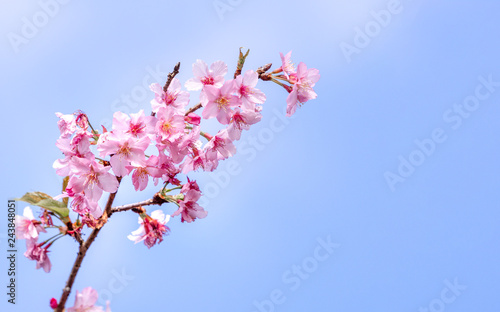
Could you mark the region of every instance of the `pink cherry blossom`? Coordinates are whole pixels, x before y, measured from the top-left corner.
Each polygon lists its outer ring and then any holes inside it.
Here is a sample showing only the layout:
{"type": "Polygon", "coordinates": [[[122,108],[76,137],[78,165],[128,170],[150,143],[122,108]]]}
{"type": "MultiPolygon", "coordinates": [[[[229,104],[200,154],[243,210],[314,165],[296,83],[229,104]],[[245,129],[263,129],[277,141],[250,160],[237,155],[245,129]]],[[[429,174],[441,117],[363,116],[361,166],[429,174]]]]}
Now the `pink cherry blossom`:
{"type": "Polygon", "coordinates": [[[160,169],[157,166],[160,159],[156,156],[150,156],[146,161],[140,162],[132,162],[127,168],[129,172],[133,171],[132,176],[132,180],[134,187],[136,191],[142,191],[147,187],[149,178],[150,176],[154,178],[160,178],[164,175],[164,170],[160,169]]]}
{"type": "Polygon", "coordinates": [[[132,161],[141,162],[145,157],[144,152],[150,143],[150,139],[147,136],[136,138],[127,133],[120,131],[113,131],[102,134],[101,135],[97,144],[97,150],[100,151],[100,156],[104,157],[108,155],[112,155],[110,158],[110,164],[116,176],[123,176],[128,174],[126,167],[132,161]]]}
{"type": "Polygon", "coordinates": [[[25,207],[23,212],[23,216],[16,215],[15,219],[16,233],[17,238],[22,239],[37,239],[40,232],[46,232],[40,221],[35,220],[33,213],[30,206],[25,207]]]}
{"type": "Polygon", "coordinates": [[[240,97],[242,101],[243,106],[248,109],[254,110],[255,104],[262,104],[266,101],[266,97],[264,93],[258,89],[255,88],[258,82],[258,74],[252,70],[248,70],[250,71],[246,71],[244,75],[239,75],[235,80],[235,86],[236,92],[240,97]]]}
{"type": "MultiPolygon", "coordinates": [[[[166,155],[163,151],[159,151],[159,155],[157,158],[157,162],[156,167],[164,174],[160,177],[165,181],[174,185],[178,185],[180,183],[178,179],[175,178],[180,171],[180,169],[175,166],[172,158],[166,155]]],[[[158,182],[158,178],[154,178],[155,186],[158,182]]]]}
{"type": "Polygon", "coordinates": [[[77,290],[75,300],[74,306],[67,309],[67,312],[111,312],[109,305],[109,302],[107,302],[107,306],[105,311],[101,306],[95,306],[98,299],[98,292],[90,287],[88,287],[83,289],[81,293],[77,290]]]}
{"type": "Polygon", "coordinates": [[[192,152],[193,148],[196,148],[197,145],[201,146],[201,142],[199,142],[200,130],[200,126],[194,126],[192,130],[189,133],[182,136],[173,142],[166,142],[165,148],[162,149],[159,147],[160,150],[168,149],[172,158],[173,162],[177,164],[182,162],[182,161],[188,153],[192,152]]]}
{"type": "Polygon", "coordinates": [[[47,273],[49,273],[51,269],[51,263],[47,255],[47,250],[50,245],[45,246],[47,247],[41,248],[41,244],[37,244],[37,239],[28,239],[26,242],[27,251],[23,254],[29,259],[32,260],[36,260],[36,269],[42,268],[47,273]]]}
{"type": "Polygon", "coordinates": [[[88,132],[81,129],[78,129],[73,137],[74,138],[67,137],[63,137],[59,138],[56,142],[56,146],[60,149],[63,154],[67,156],[86,157],[90,152],[91,154],[90,147],[90,143],[89,139],[92,138],[92,134],[88,132]]]}
{"type": "Polygon", "coordinates": [[[71,208],[81,216],[83,217],[89,214],[96,219],[100,217],[103,213],[97,201],[91,201],[85,194],[81,193],[77,193],[72,195],[71,208]]]}
{"type": "Polygon", "coordinates": [[[214,158],[218,160],[222,160],[232,156],[236,153],[236,148],[229,137],[226,128],[211,138],[211,140],[206,144],[205,149],[207,155],[207,159],[212,159],[214,158]]]}
{"type": "Polygon", "coordinates": [[[84,192],[87,198],[91,201],[97,202],[101,198],[103,191],[112,193],[116,192],[119,184],[115,176],[108,172],[110,168],[109,166],[104,166],[94,160],[90,160],[81,158],[75,158],[73,162],[74,165],[73,170],[73,174],[70,178],[67,187],[70,190],[75,193],[79,193],[84,192]]]}
{"type": "Polygon", "coordinates": [[[170,228],[164,225],[170,220],[170,216],[164,214],[162,210],[156,210],[151,213],[151,217],[147,216],[143,219],[139,216],[139,221],[140,227],[127,236],[128,238],[136,243],[143,241],[145,245],[149,248],[153,247],[156,243],[160,244],[163,240],[163,236],[170,232],[170,228]]]}
{"type": "Polygon", "coordinates": [[[75,116],[75,121],[78,126],[85,131],[87,131],[89,125],[89,121],[87,115],[83,112],[79,110],[80,111],[75,112],[76,118],[75,116]]]}
{"type": "Polygon", "coordinates": [[[178,111],[182,113],[184,109],[189,103],[189,92],[183,91],[181,89],[181,85],[180,81],[175,77],[171,82],[166,93],[163,91],[163,87],[158,83],[154,83],[150,85],[150,89],[155,93],[155,98],[151,102],[153,112],[157,114],[159,107],[172,106],[178,111]]]}
{"type": "Polygon", "coordinates": [[[241,110],[240,108],[236,108],[233,112],[231,118],[230,123],[227,129],[228,134],[230,139],[234,141],[235,140],[239,140],[241,136],[242,130],[249,130],[250,126],[260,121],[262,117],[262,115],[254,110],[246,110],[248,109],[241,110]]]}
{"type": "Polygon", "coordinates": [[[198,218],[201,219],[207,217],[207,213],[202,207],[197,204],[197,200],[201,197],[201,191],[194,189],[190,189],[184,194],[184,199],[178,202],[180,207],[177,211],[172,214],[172,217],[176,216],[180,214],[181,216],[181,222],[187,222],[189,223],[194,221],[198,218]]]}
{"type": "Polygon", "coordinates": [[[181,166],[183,175],[193,171],[195,171],[201,168],[202,170],[209,171],[214,171],[217,166],[217,159],[207,159],[205,151],[199,149],[194,147],[191,150],[184,162],[181,166]]]}
{"type": "Polygon", "coordinates": [[[156,122],[156,118],[152,116],[145,116],[144,112],[145,111],[141,110],[137,113],[128,115],[118,111],[114,113],[113,118],[113,123],[112,127],[113,131],[120,131],[129,134],[133,137],[139,138],[148,135],[152,135],[154,132],[154,127],[156,122]]]}
{"type": "Polygon", "coordinates": [[[186,194],[188,191],[193,190],[194,190],[200,193],[201,196],[201,192],[199,186],[196,181],[196,180],[191,181],[188,176],[188,179],[187,177],[188,182],[183,185],[181,189],[181,193],[186,194]]]}
{"type": "Polygon", "coordinates": [[[197,60],[193,65],[193,71],[194,77],[188,80],[185,84],[186,89],[190,91],[196,91],[201,89],[205,86],[211,85],[220,88],[224,81],[224,77],[228,71],[227,66],[223,61],[217,61],[210,65],[210,71],[205,62],[201,60],[197,60]]]}
{"type": "Polygon", "coordinates": [[[62,113],[58,112],[57,111],[56,116],[61,119],[57,122],[60,131],[61,137],[64,138],[70,137],[76,130],[76,124],[75,120],[74,115],[70,114],[64,115],[62,113]]]}
{"type": "Polygon", "coordinates": [[[225,125],[229,123],[231,114],[233,108],[237,106],[241,103],[239,98],[233,94],[236,90],[234,80],[227,80],[220,89],[213,86],[207,86],[205,87],[207,102],[204,109],[202,113],[202,117],[206,119],[216,117],[220,123],[225,125]]]}
{"type": "Polygon", "coordinates": [[[155,130],[157,137],[157,142],[162,143],[160,142],[168,141],[172,142],[180,137],[184,132],[185,127],[184,116],[183,114],[179,114],[174,108],[170,107],[161,107],[158,111],[157,116],[157,120],[155,130]]]}
{"type": "Polygon", "coordinates": [[[61,176],[68,176],[70,173],[73,158],[85,158],[92,159],[94,156],[90,149],[90,143],[89,139],[93,136],[90,133],[79,128],[75,133],[74,138],[68,137],[60,137],[56,142],[56,146],[62,151],[66,158],[61,159],[57,159],[53,164],[53,168],[56,169],[56,173],[61,176]]]}
{"type": "Polygon", "coordinates": [[[299,104],[304,103],[308,101],[317,97],[317,95],[313,89],[316,83],[320,78],[319,71],[314,68],[308,69],[306,65],[302,62],[298,64],[297,73],[297,82],[293,85],[293,89],[288,96],[286,101],[287,103],[287,115],[288,117],[292,116],[295,112],[299,104]]]}
{"type": "Polygon", "coordinates": [[[284,54],[280,52],[280,55],[282,62],[281,70],[283,71],[286,78],[289,79],[289,75],[294,74],[295,72],[294,64],[292,63],[291,58],[292,50],[285,55],[282,55],[284,54]]]}

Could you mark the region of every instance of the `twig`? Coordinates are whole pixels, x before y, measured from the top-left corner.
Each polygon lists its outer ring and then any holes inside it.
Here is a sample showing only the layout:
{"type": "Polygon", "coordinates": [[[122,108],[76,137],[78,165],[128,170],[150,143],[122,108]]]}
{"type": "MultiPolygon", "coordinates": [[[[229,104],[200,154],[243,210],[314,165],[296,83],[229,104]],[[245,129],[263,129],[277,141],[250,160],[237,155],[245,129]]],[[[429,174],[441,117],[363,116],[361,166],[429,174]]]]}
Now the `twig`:
{"type": "Polygon", "coordinates": [[[191,113],[192,113],[202,107],[201,101],[200,103],[199,103],[188,110],[185,114],[185,116],[187,116],[191,113]]]}
{"type": "MultiPolygon", "coordinates": [[[[81,266],[81,264],[89,248],[94,241],[97,236],[102,228],[103,224],[95,228],[91,233],[88,238],[84,243],[80,245],[77,257],[74,263],[68,279],[67,281],[55,312],[63,312],[65,307],[66,302],[70,293],[77,274],[81,266]]],[[[102,217],[101,218],[105,224],[107,220],[113,212],[111,208],[113,202],[116,195],[116,192],[110,194],[102,217]]],[[[121,177],[119,177],[117,182],[121,182],[121,177]]]]}
{"type": "Polygon", "coordinates": [[[114,207],[112,208],[112,212],[119,212],[137,209],[143,206],[154,205],[161,205],[167,201],[163,199],[157,194],[155,194],[153,198],[143,201],[137,203],[129,204],[121,206],[114,207]]]}
{"type": "Polygon", "coordinates": [[[166,94],[168,89],[168,88],[172,81],[175,76],[179,73],[180,63],[179,61],[174,67],[174,71],[168,74],[168,78],[163,88],[163,90],[166,94]]]}

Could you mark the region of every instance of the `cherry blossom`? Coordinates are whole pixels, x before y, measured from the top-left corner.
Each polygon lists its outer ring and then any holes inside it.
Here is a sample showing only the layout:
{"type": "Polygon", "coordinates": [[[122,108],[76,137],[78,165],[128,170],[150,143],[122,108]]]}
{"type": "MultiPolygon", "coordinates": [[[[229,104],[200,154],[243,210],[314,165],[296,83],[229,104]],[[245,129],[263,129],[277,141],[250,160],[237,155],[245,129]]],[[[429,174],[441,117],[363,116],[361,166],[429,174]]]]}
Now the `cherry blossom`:
{"type": "Polygon", "coordinates": [[[185,84],[186,89],[190,91],[196,91],[201,89],[205,86],[213,86],[219,88],[221,87],[224,81],[224,77],[228,71],[227,66],[223,61],[217,61],[210,65],[210,71],[204,61],[198,59],[193,65],[193,73],[195,77],[188,80],[185,84]]]}
{"type": "Polygon", "coordinates": [[[139,242],[144,241],[144,243],[149,249],[157,243],[161,243],[163,240],[163,236],[170,232],[170,228],[164,225],[170,220],[170,216],[164,214],[162,210],[156,210],[151,213],[151,217],[147,216],[144,218],[138,217],[140,226],[137,230],[132,232],[131,235],[126,236],[131,240],[134,241],[135,244],[139,242]]]}
{"type": "Polygon", "coordinates": [[[126,167],[132,161],[141,162],[145,157],[144,152],[150,143],[150,139],[146,136],[140,138],[136,138],[127,133],[120,131],[112,131],[101,135],[97,144],[97,148],[101,157],[105,157],[108,155],[112,155],[110,158],[110,164],[116,176],[120,177],[128,174],[126,167]]]}
{"type": "Polygon", "coordinates": [[[212,159],[214,158],[218,160],[225,159],[232,156],[236,153],[236,148],[229,137],[226,128],[211,138],[211,139],[206,145],[205,147],[207,159],[212,159]]]}
{"type": "Polygon", "coordinates": [[[77,193],[72,196],[71,208],[81,216],[85,216],[88,214],[95,218],[99,218],[102,214],[102,210],[99,206],[97,201],[91,201],[85,194],[81,193],[77,193]]]}
{"type": "Polygon", "coordinates": [[[142,191],[147,187],[149,178],[150,176],[154,178],[160,178],[165,174],[164,170],[158,168],[159,157],[155,156],[152,156],[145,161],[139,162],[132,162],[130,166],[126,166],[129,172],[133,171],[132,176],[132,180],[134,187],[136,191],[142,191]]]}
{"type": "Polygon", "coordinates": [[[286,100],[287,104],[287,117],[292,116],[295,112],[299,103],[304,103],[308,101],[317,97],[317,95],[313,89],[313,88],[320,77],[318,70],[314,68],[308,69],[306,65],[302,62],[298,64],[297,73],[297,82],[293,86],[292,92],[290,92],[286,100]]]}
{"type": "Polygon", "coordinates": [[[46,232],[40,221],[37,221],[34,217],[33,213],[30,206],[25,207],[23,212],[23,216],[16,215],[15,219],[16,233],[17,238],[22,239],[37,239],[40,232],[46,232]]]}
{"type": "Polygon", "coordinates": [[[171,106],[181,113],[183,112],[185,107],[189,104],[189,92],[181,90],[181,85],[180,81],[175,77],[171,82],[166,93],[164,91],[160,84],[156,83],[151,84],[150,88],[155,94],[155,99],[151,100],[152,112],[157,113],[160,107],[171,106]]]}
{"type": "Polygon", "coordinates": [[[202,207],[197,204],[198,199],[201,197],[201,193],[199,189],[196,184],[190,184],[192,185],[187,187],[183,190],[185,191],[183,200],[179,200],[179,209],[171,215],[173,217],[181,214],[181,222],[187,222],[189,223],[194,221],[198,218],[201,219],[207,217],[207,213],[202,207]]]}
{"type": "Polygon", "coordinates": [[[42,248],[43,243],[38,245],[36,239],[28,239],[26,242],[27,249],[24,254],[28,259],[32,260],[36,260],[36,269],[42,268],[47,273],[49,273],[51,269],[51,263],[47,255],[47,250],[50,244],[42,248]]]}
{"type": "Polygon", "coordinates": [[[57,111],[56,116],[61,119],[57,122],[61,135],[61,137],[64,138],[70,137],[76,130],[76,124],[75,120],[74,115],[70,114],[64,115],[62,113],[58,112],[57,111]]]}
{"type": "Polygon", "coordinates": [[[174,108],[170,107],[161,107],[158,111],[157,116],[157,120],[155,128],[156,133],[157,137],[157,142],[169,141],[172,142],[180,137],[184,132],[185,126],[184,119],[184,115],[178,113],[174,108]]]}
{"type": "Polygon", "coordinates": [[[111,312],[109,305],[109,302],[107,302],[107,306],[105,311],[101,306],[95,306],[98,299],[98,295],[97,291],[90,287],[82,289],[82,292],[76,291],[76,294],[74,306],[67,309],[67,312],[111,312]]]}
{"type": "Polygon", "coordinates": [[[295,74],[295,70],[294,65],[291,60],[291,58],[292,50],[285,55],[282,55],[284,54],[280,52],[280,55],[282,62],[281,70],[283,71],[286,78],[288,79],[290,78],[289,75],[294,74],[295,74]]]}
{"type": "Polygon", "coordinates": [[[207,86],[205,87],[207,103],[206,102],[205,107],[202,113],[202,117],[206,119],[216,117],[221,124],[226,125],[229,123],[231,114],[232,112],[232,108],[237,107],[241,102],[239,98],[233,94],[236,90],[234,80],[227,80],[220,89],[213,86],[207,86]]]}
{"type": "Polygon", "coordinates": [[[139,138],[148,135],[153,135],[155,126],[156,120],[153,116],[145,116],[144,112],[145,111],[141,110],[137,113],[128,115],[121,112],[116,112],[113,116],[113,122],[112,127],[113,131],[120,131],[129,134],[133,137],[139,138]]]}
{"type": "Polygon", "coordinates": [[[239,140],[241,136],[242,130],[249,130],[250,126],[260,121],[262,117],[262,115],[254,110],[245,110],[247,109],[242,110],[238,107],[233,111],[227,131],[230,139],[234,141],[235,140],[239,140]]]}
{"type": "Polygon", "coordinates": [[[97,202],[101,198],[103,191],[112,193],[116,192],[119,184],[115,176],[108,172],[110,168],[109,166],[104,166],[94,160],[90,160],[81,158],[76,158],[74,161],[73,174],[70,178],[67,188],[68,189],[75,193],[79,193],[84,192],[87,198],[91,201],[97,202]]]}
{"type": "Polygon", "coordinates": [[[258,82],[258,74],[252,70],[248,70],[244,75],[239,75],[235,80],[235,86],[236,92],[242,101],[243,107],[252,110],[255,108],[255,104],[262,104],[266,101],[266,97],[264,93],[258,89],[255,88],[258,82]]]}

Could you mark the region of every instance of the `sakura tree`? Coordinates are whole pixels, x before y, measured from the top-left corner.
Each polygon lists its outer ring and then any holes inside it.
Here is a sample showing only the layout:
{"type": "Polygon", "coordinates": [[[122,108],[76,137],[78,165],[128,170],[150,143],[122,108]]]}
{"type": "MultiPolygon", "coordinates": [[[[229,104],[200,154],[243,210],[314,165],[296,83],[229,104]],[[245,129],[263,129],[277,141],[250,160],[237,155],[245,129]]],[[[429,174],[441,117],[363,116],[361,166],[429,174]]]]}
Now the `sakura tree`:
{"type": "Polygon", "coordinates": [[[308,67],[301,61],[296,67],[291,60],[291,52],[285,55],[281,54],[281,65],[270,72],[272,64],[267,64],[255,70],[242,71],[249,50],[244,55],[240,49],[237,67],[232,79],[226,80],[228,68],[224,62],[218,60],[209,66],[200,59],[192,65],[193,77],[185,82],[183,91],[181,82],[175,77],[180,71],[180,63],[176,64],[163,87],[158,83],[151,84],[152,97],[150,114],[141,110],[134,114],[115,112],[111,129],[94,127],[85,113],[81,111],[70,114],[57,113],[60,136],[55,145],[62,151],[62,158],[54,161],[53,168],[63,179],[62,193],[54,197],[41,192],[29,192],[19,199],[41,208],[41,214],[36,218],[30,206],[25,208],[22,216],[16,216],[16,238],[26,240],[26,258],[36,261],[36,268],[49,273],[52,268],[48,253],[59,238],[70,237],[77,243],[78,253],[59,300],[51,298],[50,307],[56,311],[110,311],[109,302],[106,307],[96,306],[99,293],[90,287],[77,291],[73,307],[65,308],[79,269],[90,247],[113,213],[128,212],[138,214],[139,228],[131,232],[128,238],[135,243],[143,242],[148,248],[160,243],[171,231],[167,224],[171,218],[180,217],[181,223],[190,223],[207,216],[207,211],[197,203],[203,194],[196,181],[189,178],[189,174],[195,171],[213,172],[221,162],[237,153],[234,142],[241,138],[243,130],[248,130],[261,120],[266,95],[256,87],[259,80],[273,82],[282,87],[289,93],[286,99],[286,116],[292,116],[302,104],[318,96],[313,89],[320,77],[318,69],[308,67]],[[122,180],[129,176],[136,191],[143,191],[150,182],[160,188],[153,197],[139,202],[121,206],[112,206],[122,180]],[[215,135],[201,130],[202,119],[214,119],[222,126],[215,135]],[[160,208],[148,213],[146,206],[161,206],[168,203],[177,209],[169,215],[160,208]],[[189,91],[200,91],[198,103],[189,108],[190,96],[189,91]],[[99,201],[106,192],[108,197],[104,207],[100,207],[99,201]],[[40,239],[41,235],[49,235],[48,239],[40,239]]]}

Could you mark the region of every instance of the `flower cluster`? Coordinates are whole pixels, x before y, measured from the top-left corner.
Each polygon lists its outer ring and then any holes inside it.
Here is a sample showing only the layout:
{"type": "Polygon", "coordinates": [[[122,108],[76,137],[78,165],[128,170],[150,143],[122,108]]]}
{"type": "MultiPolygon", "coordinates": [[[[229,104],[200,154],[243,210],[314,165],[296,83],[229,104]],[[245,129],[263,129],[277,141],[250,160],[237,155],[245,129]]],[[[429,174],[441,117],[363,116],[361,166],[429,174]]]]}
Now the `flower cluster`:
{"type": "Polygon", "coordinates": [[[30,207],[28,205],[23,212],[23,216],[18,215],[15,217],[16,235],[18,239],[26,239],[26,251],[24,254],[28,259],[36,261],[36,269],[43,268],[44,271],[48,273],[51,269],[51,263],[47,255],[48,249],[51,244],[48,240],[38,244],[39,233],[46,232],[45,228],[51,225],[46,221],[51,219],[49,218],[41,218],[42,221],[36,220],[30,207]]]}
{"type": "Polygon", "coordinates": [[[291,84],[291,86],[287,85],[282,85],[290,93],[286,100],[287,104],[286,115],[289,117],[294,114],[298,106],[308,101],[317,97],[317,95],[313,89],[316,83],[320,78],[319,70],[312,68],[308,69],[306,63],[300,62],[296,69],[291,60],[291,51],[285,55],[281,54],[282,66],[271,73],[284,73],[273,78],[285,81],[291,84]]]}
{"type": "MultiPolygon", "coordinates": [[[[139,228],[127,237],[135,243],[142,242],[149,248],[162,242],[164,236],[170,233],[170,228],[166,225],[171,217],[180,216],[180,221],[188,223],[207,217],[207,211],[197,203],[202,195],[199,185],[187,176],[194,171],[214,171],[222,161],[236,154],[235,141],[240,140],[243,131],[262,120],[262,110],[267,96],[256,87],[259,80],[271,81],[283,87],[288,92],[286,116],[292,116],[300,105],[317,97],[313,88],[320,77],[318,69],[308,68],[302,61],[296,68],[291,61],[291,52],[285,55],[281,54],[282,65],[267,74],[271,64],[241,73],[246,56],[241,51],[237,69],[232,79],[225,79],[229,69],[223,61],[217,61],[208,66],[203,60],[197,60],[192,67],[193,77],[185,82],[184,87],[175,76],[178,72],[179,64],[169,76],[165,86],[155,83],[150,85],[152,96],[150,114],[142,110],[128,115],[119,111],[114,113],[111,129],[93,127],[87,115],[79,110],[73,114],[56,113],[60,135],[56,144],[64,156],[52,163],[56,173],[64,178],[62,195],[54,197],[38,192],[21,199],[43,208],[40,221],[36,220],[30,208],[26,206],[23,216],[16,216],[17,238],[26,239],[27,249],[25,256],[36,261],[36,266],[48,273],[52,267],[46,251],[58,238],[68,235],[73,237],[83,246],[82,231],[84,226],[98,231],[113,212],[131,210],[139,214],[139,228]],[[104,209],[98,204],[105,192],[112,194],[117,192],[122,179],[129,176],[136,191],[144,191],[150,182],[156,186],[161,183],[162,187],[152,200],[145,201],[144,205],[174,203],[177,209],[168,215],[159,209],[147,214],[141,203],[112,208],[113,194],[104,209]],[[217,120],[220,129],[211,134],[201,129],[202,118],[217,120]],[[38,233],[46,232],[46,228],[58,228],[60,233],[38,244],[38,233]],[[191,100],[190,91],[199,91],[199,103],[188,108],[191,100]],[[70,218],[68,206],[79,215],[77,221],[73,223],[70,218]],[[63,225],[57,226],[52,223],[52,215],[61,220],[63,225]],[[175,190],[179,190],[178,194],[169,194],[175,190]]],[[[75,305],[67,312],[88,311],[104,311],[102,307],[96,307],[97,292],[89,287],[76,294],[75,305]]],[[[54,309],[59,306],[54,298],[50,304],[54,309]]],[[[61,302],[63,307],[69,291],[61,302]]],[[[92,244],[90,239],[84,243],[92,244]]]]}

